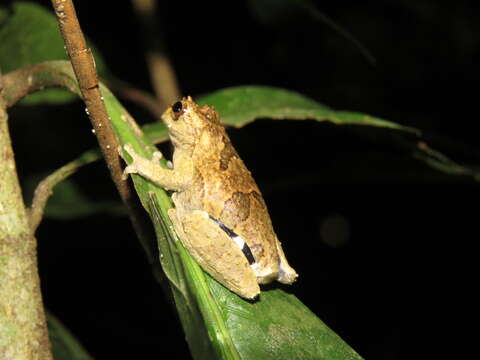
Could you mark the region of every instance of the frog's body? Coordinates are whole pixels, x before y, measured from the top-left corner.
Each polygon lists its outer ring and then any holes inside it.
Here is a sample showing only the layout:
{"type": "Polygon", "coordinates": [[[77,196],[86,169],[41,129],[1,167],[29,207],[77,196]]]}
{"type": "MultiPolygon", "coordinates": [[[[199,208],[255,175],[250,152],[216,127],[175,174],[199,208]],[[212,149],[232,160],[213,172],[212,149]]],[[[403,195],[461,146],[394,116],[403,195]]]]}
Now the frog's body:
{"type": "Polygon", "coordinates": [[[247,298],[253,298],[259,294],[260,289],[258,285],[276,280],[288,284],[296,280],[297,274],[288,264],[272,226],[265,203],[257,186],[251,175],[233,147],[224,128],[220,123],[216,112],[209,106],[200,107],[193,102],[190,97],[176,103],[164,113],[163,119],[169,130],[170,137],[174,146],[173,170],[165,169],[153,161],[138,157],[128,145],[124,149],[133,157],[133,163],[126,168],[125,173],[138,173],[164,188],[175,191],[172,198],[176,208],[168,211],[178,236],[191,254],[204,269],[220,282],[236,293],[247,298]]]}

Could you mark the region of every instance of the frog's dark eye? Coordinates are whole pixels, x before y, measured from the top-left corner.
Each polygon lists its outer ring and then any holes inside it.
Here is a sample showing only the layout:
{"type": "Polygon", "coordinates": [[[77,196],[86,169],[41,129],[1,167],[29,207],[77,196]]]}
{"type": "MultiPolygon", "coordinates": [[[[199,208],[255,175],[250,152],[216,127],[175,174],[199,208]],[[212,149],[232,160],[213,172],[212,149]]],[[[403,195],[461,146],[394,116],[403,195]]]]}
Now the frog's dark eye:
{"type": "Polygon", "coordinates": [[[172,111],[177,114],[181,112],[183,106],[181,101],[178,101],[172,105],[172,111]]]}

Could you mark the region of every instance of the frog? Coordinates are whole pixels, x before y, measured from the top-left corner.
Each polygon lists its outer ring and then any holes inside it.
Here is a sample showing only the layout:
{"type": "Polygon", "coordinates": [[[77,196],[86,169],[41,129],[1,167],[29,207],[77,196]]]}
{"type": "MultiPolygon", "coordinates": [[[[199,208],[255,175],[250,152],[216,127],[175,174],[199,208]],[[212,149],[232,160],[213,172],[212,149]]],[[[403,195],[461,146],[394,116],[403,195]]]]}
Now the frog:
{"type": "Polygon", "coordinates": [[[215,108],[207,105],[200,106],[188,95],[167,108],[161,117],[167,128],[173,148],[172,161],[169,168],[163,168],[157,160],[163,156],[158,152],[150,159],[138,155],[129,143],[124,145],[124,150],[133,160],[124,170],[124,175],[137,174],[172,193],[173,208],[169,209],[168,213],[178,238],[201,267],[216,280],[238,295],[246,299],[257,299],[261,291],[259,285],[277,281],[284,284],[291,284],[297,279],[298,275],[288,262],[275,232],[263,197],[252,175],[234,148],[215,108]]]}

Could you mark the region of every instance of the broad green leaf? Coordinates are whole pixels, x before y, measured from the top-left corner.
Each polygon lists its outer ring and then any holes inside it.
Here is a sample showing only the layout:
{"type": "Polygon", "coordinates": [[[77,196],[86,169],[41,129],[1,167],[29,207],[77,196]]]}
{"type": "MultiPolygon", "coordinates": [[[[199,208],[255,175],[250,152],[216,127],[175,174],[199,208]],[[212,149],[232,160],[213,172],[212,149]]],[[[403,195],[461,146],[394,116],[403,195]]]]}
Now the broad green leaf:
{"type": "Polygon", "coordinates": [[[254,303],[244,301],[240,302],[235,299],[236,295],[230,292],[224,292],[221,285],[209,277],[210,287],[221,308],[232,337],[237,345],[239,352],[244,359],[324,359],[333,360],[360,359],[359,355],[344,342],[303,304],[294,296],[278,289],[262,291],[261,300],[254,303]]]}
{"type": "Polygon", "coordinates": [[[460,165],[446,156],[428,146],[422,138],[422,133],[419,129],[408,127],[392,122],[365,114],[346,111],[337,111],[330,108],[296,92],[278,88],[263,86],[238,86],[219,90],[202,97],[197,101],[201,104],[214,105],[221,116],[222,122],[229,126],[241,127],[258,119],[291,120],[309,120],[326,121],[339,125],[346,125],[353,126],[365,130],[360,133],[371,141],[379,141],[383,143],[384,136],[372,137],[368,136],[368,128],[373,127],[392,131],[392,139],[394,144],[408,152],[413,157],[423,162],[434,169],[449,174],[470,177],[480,182],[480,173],[473,169],[460,165]]]}
{"type": "Polygon", "coordinates": [[[68,329],[52,314],[47,311],[46,314],[50,341],[52,346],[52,350],[55,360],[93,360],[93,359],[68,329]]]}
{"type": "Polygon", "coordinates": [[[241,127],[257,119],[264,118],[275,119],[304,120],[308,119],[322,121],[328,121],[340,125],[353,125],[372,126],[398,130],[415,134],[420,134],[419,130],[401,125],[365,114],[343,111],[335,111],[330,108],[296,92],[274,87],[260,86],[239,86],[216,91],[197,100],[201,104],[214,105],[220,114],[224,123],[236,127],[241,127]]]}
{"type": "MultiPolygon", "coordinates": [[[[64,44],[57,21],[51,9],[32,2],[13,2],[12,6],[1,4],[0,9],[0,51],[0,69],[5,73],[29,65],[49,60],[69,60],[64,48],[64,44]]],[[[78,98],[64,89],[50,89],[30,95],[21,102],[25,105],[32,105],[40,103],[60,104],[78,98]]],[[[92,47],[98,72],[103,76],[107,73],[104,61],[93,46],[92,47]]],[[[50,4],[45,2],[46,7],[50,4]]]]}

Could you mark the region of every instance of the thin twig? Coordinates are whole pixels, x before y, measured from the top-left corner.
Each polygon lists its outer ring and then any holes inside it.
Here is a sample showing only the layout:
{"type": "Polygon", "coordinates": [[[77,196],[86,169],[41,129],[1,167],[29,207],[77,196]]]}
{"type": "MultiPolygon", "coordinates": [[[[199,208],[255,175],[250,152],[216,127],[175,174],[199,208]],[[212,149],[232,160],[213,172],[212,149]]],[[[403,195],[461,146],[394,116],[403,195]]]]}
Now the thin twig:
{"type": "Polygon", "coordinates": [[[64,60],[58,61],[49,61],[28,66],[18,69],[6,74],[3,78],[4,82],[4,98],[8,107],[14,106],[16,103],[29,94],[42,89],[52,87],[60,87],[65,88],[74,93],[81,96],[78,84],[72,69],[71,63],[64,60]]]}
{"type": "Polygon", "coordinates": [[[74,6],[71,0],[52,0],[52,4],[56,14],[67,52],[70,58],[90,119],[108,168],[122,200],[126,206],[133,226],[142,243],[147,243],[149,239],[149,234],[144,221],[142,219],[143,211],[128,185],[122,178],[122,169],[120,159],[117,151],[118,147],[118,142],[104,104],[95,67],[94,60],[91,51],[87,46],[77,18],[74,6]]]}
{"type": "Polygon", "coordinates": [[[102,151],[114,181],[122,198],[126,199],[130,198],[129,189],[125,181],[122,180],[122,171],[120,159],[117,152],[118,143],[106,109],[103,101],[103,97],[100,91],[99,83],[91,50],[88,48],[77,18],[74,6],[71,0],[51,0],[55,11],[65,43],[67,52],[71,60],[74,71],[85,103],[87,107],[87,111],[102,151]]]}
{"type": "Polygon", "coordinates": [[[178,100],[180,96],[180,92],[175,72],[166,54],[161,40],[162,38],[157,29],[157,24],[155,15],[157,10],[157,0],[132,0],[132,4],[137,15],[137,17],[142,28],[142,36],[146,49],[145,55],[149,71],[152,84],[160,109],[164,110],[168,105],[178,100]]]}
{"type": "Polygon", "coordinates": [[[29,212],[30,226],[34,234],[43,217],[44,210],[49,197],[52,193],[55,186],[76,172],[80,168],[101,158],[100,153],[94,150],[90,150],[81,155],[80,157],[68,163],[55,171],[40,182],[36,187],[29,212]]]}

